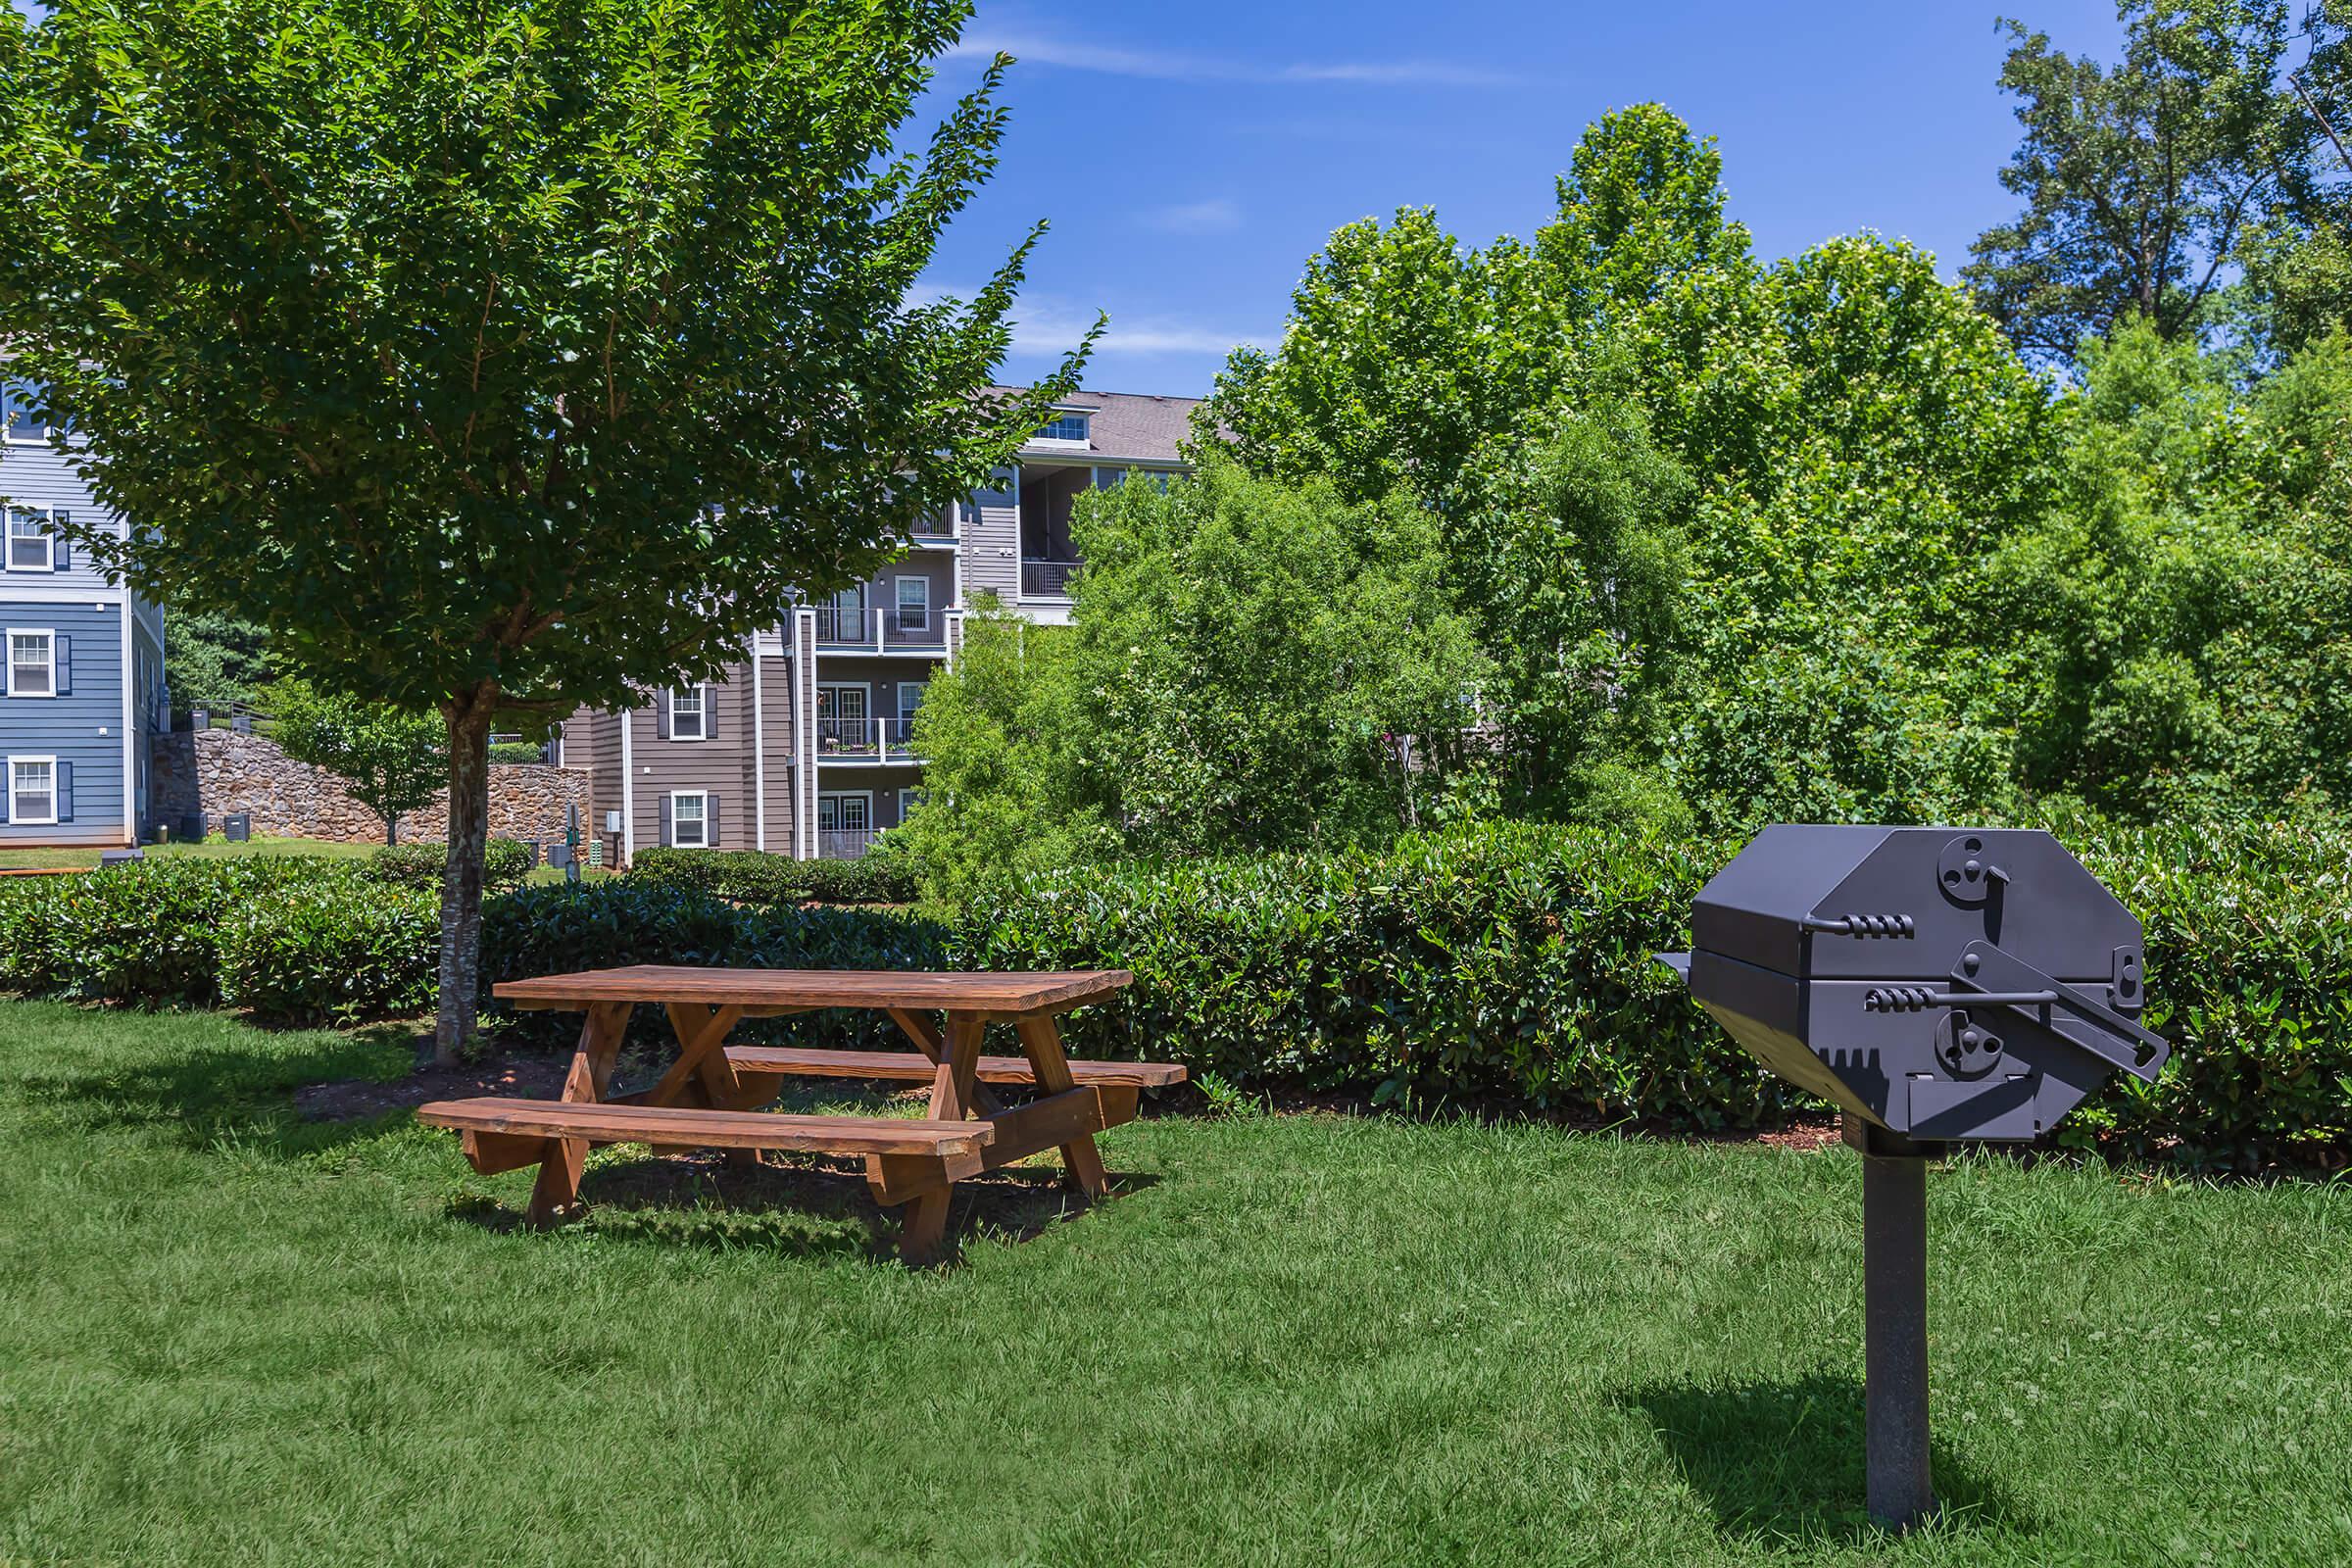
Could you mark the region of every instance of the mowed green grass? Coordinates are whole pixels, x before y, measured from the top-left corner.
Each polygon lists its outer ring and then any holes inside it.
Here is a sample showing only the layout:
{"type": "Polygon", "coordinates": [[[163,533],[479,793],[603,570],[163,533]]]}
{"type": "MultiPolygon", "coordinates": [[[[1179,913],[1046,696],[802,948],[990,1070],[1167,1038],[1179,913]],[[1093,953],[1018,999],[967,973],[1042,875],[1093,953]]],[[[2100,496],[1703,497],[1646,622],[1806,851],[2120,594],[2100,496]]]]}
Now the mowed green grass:
{"type": "Polygon", "coordinates": [[[1,1003],[0,1029],[0,1561],[285,1564],[1081,1564],[2340,1563],[2352,1559],[2352,1192],[2163,1185],[2105,1170],[1963,1161],[1933,1175],[1936,1462],[1948,1512],[1929,1531],[1894,1540],[1861,1521],[1861,1325],[1856,1161],[1841,1152],[1650,1143],[1522,1128],[1327,1117],[1148,1120],[1107,1136],[1111,1167],[1142,1177],[1117,1200],[1061,1218],[1050,1190],[992,1192],[957,1266],[905,1271],[852,1178],[784,1173],[733,1189],[715,1168],[607,1151],[592,1162],[589,1221],[551,1236],[508,1228],[529,1176],[473,1177],[448,1137],[396,1113],[359,1126],[301,1122],[288,1097],[302,1083],[405,1071],[408,1046],[389,1037],[259,1033],[227,1019],[1,1003]]]}

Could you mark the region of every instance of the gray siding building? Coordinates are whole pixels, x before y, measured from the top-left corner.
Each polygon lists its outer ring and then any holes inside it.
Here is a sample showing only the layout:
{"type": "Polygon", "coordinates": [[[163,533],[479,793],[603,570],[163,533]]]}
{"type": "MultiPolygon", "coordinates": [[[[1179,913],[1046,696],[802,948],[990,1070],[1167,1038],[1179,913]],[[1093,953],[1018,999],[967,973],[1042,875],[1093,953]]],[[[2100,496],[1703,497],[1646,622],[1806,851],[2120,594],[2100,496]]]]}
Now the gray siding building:
{"type": "Polygon", "coordinates": [[[903,557],[858,588],[825,601],[778,606],[777,625],[755,636],[721,680],[693,690],[657,692],[653,704],[627,713],[582,710],[564,724],[562,760],[593,770],[594,823],[609,862],[622,863],[654,845],[757,850],[803,858],[856,857],[902,819],[922,786],[922,762],[911,747],[912,718],[933,672],[952,663],[960,645],[963,615],[981,595],[1043,624],[1069,620],[1072,581],[1082,565],[1070,542],[1069,515],[1079,494],[1139,475],[1177,473],[1197,400],[1080,392],[1056,407],[1054,417],[989,484],[912,532],[903,557]]]}

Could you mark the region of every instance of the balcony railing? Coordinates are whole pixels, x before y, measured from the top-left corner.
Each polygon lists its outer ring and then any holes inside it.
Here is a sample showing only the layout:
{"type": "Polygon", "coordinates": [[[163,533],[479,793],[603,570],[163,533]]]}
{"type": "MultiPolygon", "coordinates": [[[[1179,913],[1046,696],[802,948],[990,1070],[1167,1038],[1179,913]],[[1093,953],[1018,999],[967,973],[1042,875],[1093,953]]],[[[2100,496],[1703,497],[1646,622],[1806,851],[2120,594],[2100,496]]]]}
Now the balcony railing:
{"type": "Polygon", "coordinates": [[[1025,558],[1021,562],[1022,591],[1024,598],[1068,597],[1070,581],[1081,568],[1082,562],[1025,558]]]}
{"type": "Polygon", "coordinates": [[[956,533],[953,512],[944,508],[940,513],[917,518],[909,527],[909,535],[916,539],[938,540],[955,538],[956,533]]]}
{"type": "Polygon", "coordinates": [[[866,854],[877,835],[872,828],[819,828],[816,834],[819,858],[853,859],[861,858],[866,854]]]}
{"type": "Polygon", "coordinates": [[[884,762],[916,761],[911,746],[911,718],[818,717],[815,721],[816,750],[820,759],[884,762]]]}
{"type": "Polygon", "coordinates": [[[945,613],[928,606],[870,606],[861,608],[825,604],[815,607],[815,631],[820,648],[881,652],[908,650],[945,652],[946,646],[945,613]]]}

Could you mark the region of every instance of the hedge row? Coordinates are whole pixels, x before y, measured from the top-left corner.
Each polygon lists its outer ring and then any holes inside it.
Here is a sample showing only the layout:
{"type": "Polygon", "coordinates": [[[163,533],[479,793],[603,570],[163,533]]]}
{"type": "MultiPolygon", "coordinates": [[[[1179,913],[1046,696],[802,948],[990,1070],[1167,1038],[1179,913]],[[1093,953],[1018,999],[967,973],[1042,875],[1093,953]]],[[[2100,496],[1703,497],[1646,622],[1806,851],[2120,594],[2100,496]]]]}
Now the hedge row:
{"type": "MultiPolygon", "coordinates": [[[[374,876],[387,883],[418,890],[439,891],[448,862],[446,843],[429,842],[383,847],[375,851],[369,861],[374,876]]],[[[484,844],[484,883],[487,890],[501,891],[521,885],[531,868],[531,853],[522,842],[509,838],[491,838],[484,844]]]]}
{"type": "Polygon", "coordinates": [[[639,852],[633,859],[629,879],[655,885],[695,890],[739,903],[910,904],[918,894],[913,866],[885,854],[872,854],[859,858],[800,860],[754,851],[686,850],[659,848],[639,852]]]}
{"type": "MultiPolygon", "coordinates": [[[[1735,846],[1639,841],[1602,832],[1501,826],[1409,841],[1392,853],[1061,873],[985,893],[951,926],[897,911],[732,902],[653,879],[521,889],[485,905],[484,980],[631,962],[861,968],[1130,968],[1138,984],[1068,1021],[1073,1049],[1090,1056],[1174,1056],[1246,1085],[1363,1092],[1377,1099],[1559,1110],[1704,1128],[1767,1125],[1802,1101],[1732,1044],[1649,954],[1687,945],[1690,899],[1735,846]]],[[[2352,1150],[2352,839],[2339,832],[2279,828],[2121,831],[2071,843],[2147,925],[2152,1026],[2175,1041],[2174,1058],[2156,1086],[2121,1078],[2066,1125],[2072,1141],[2230,1169],[2328,1162],[2352,1150]]],[[[225,998],[270,1017],[340,1019],[424,1010],[431,1002],[435,930],[431,901],[316,861],[153,863],[85,877],[0,882],[0,987],[199,1004],[225,998]]],[[[767,1024],[773,1034],[838,1045],[890,1043],[889,1028],[862,1014],[818,1014],[767,1024]]],[[[517,1038],[556,1044],[573,1023],[536,1012],[508,1020],[517,1038]]]]}

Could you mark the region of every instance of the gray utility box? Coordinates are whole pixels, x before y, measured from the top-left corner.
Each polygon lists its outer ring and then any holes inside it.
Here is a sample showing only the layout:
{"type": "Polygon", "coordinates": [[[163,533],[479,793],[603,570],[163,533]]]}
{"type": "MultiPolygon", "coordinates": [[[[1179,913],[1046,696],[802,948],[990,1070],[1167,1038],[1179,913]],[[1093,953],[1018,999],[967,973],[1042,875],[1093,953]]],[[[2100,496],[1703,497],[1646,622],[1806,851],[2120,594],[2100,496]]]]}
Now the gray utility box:
{"type": "Polygon", "coordinates": [[[2167,1043],[2138,1024],[2146,992],[2140,924],[2051,835],[2035,830],[1782,825],[1766,829],[1705,886],[1693,904],[1690,953],[1659,955],[1736,1041],[1777,1074],[1841,1107],[1844,1139],[1862,1154],[1866,1505],[1873,1518],[1904,1530],[1935,1512],[1928,1421],[1926,1165],[1951,1142],[2026,1142],[2040,1136],[2117,1070],[2153,1081],[2170,1054],[2167,1043]]]}
{"type": "Polygon", "coordinates": [[[1703,888],[1693,906],[1690,954],[1660,956],[1686,977],[1691,993],[1739,1043],[1778,1074],[1877,1127],[1916,1141],[2029,1141],[2041,1135],[2118,1069],[2152,1081],[2168,1055],[2168,1044],[2136,1022],[2145,998],[2140,925],[2051,835],[2037,830],[1780,825],[1768,828],[1703,888]]]}

